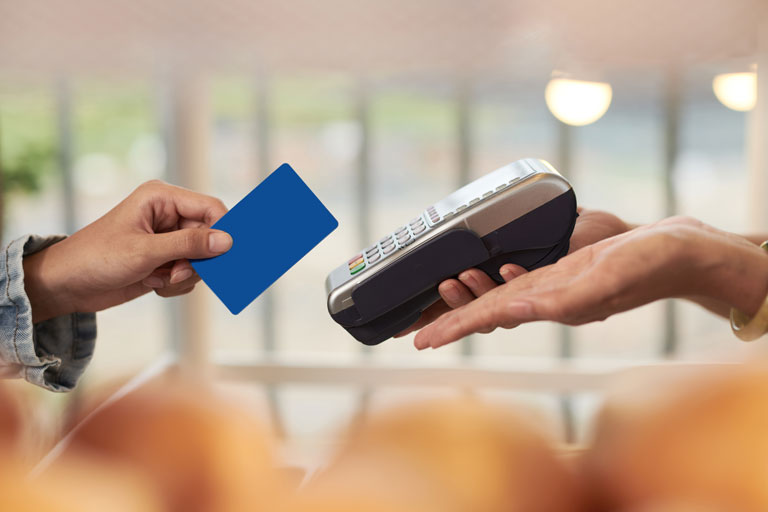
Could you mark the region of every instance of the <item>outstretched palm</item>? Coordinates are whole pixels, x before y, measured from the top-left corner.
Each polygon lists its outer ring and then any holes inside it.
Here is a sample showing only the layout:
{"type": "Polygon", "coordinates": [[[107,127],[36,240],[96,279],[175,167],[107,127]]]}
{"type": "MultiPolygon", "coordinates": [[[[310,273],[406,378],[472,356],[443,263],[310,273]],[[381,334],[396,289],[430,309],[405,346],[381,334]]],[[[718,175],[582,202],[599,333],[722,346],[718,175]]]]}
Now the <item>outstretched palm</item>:
{"type": "Polygon", "coordinates": [[[442,316],[418,334],[414,342],[417,348],[438,347],[457,340],[474,332],[488,332],[498,327],[511,328],[523,323],[541,320],[548,320],[571,325],[578,325],[598,320],[663,298],[676,297],[703,297],[739,307],[758,308],[765,294],[763,281],[755,279],[755,274],[745,274],[744,268],[757,269],[766,267],[764,253],[747,239],[713,228],[693,219],[674,217],[602,240],[578,250],[555,263],[530,272],[490,291],[470,303],[442,316]]]}
{"type": "MultiPolygon", "coordinates": [[[[464,305],[487,292],[499,286],[483,272],[477,269],[470,269],[460,274],[459,279],[450,279],[442,282],[439,289],[442,298],[423,312],[421,318],[412,326],[398,335],[402,336],[426,326],[447,312],[464,305]]],[[[614,215],[607,212],[579,208],[579,213],[570,242],[569,254],[574,252],[584,247],[625,232],[631,229],[626,223],[614,215]]],[[[507,265],[504,270],[510,271],[503,277],[507,280],[527,272],[524,268],[513,265],[507,265]]]]}

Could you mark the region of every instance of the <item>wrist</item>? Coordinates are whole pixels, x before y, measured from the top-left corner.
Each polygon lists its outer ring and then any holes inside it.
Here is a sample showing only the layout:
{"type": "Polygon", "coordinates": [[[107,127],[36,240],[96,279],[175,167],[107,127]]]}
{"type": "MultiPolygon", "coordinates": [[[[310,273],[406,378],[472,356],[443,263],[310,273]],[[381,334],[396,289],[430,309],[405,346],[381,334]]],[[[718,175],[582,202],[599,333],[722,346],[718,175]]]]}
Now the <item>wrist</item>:
{"type": "Polygon", "coordinates": [[[751,316],[757,312],[763,303],[768,292],[768,253],[762,249],[750,243],[735,243],[729,240],[720,244],[715,250],[710,246],[706,252],[698,251],[698,261],[704,264],[698,267],[701,281],[705,287],[705,295],[736,308],[751,316]]]}
{"type": "Polygon", "coordinates": [[[73,312],[70,307],[72,302],[66,298],[66,289],[60,272],[57,271],[56,259],[54,255],[56,244],[37,252],[24,256],[23,261],[25,291],[31,305],[33,324],[52,318],[73,312]]]}

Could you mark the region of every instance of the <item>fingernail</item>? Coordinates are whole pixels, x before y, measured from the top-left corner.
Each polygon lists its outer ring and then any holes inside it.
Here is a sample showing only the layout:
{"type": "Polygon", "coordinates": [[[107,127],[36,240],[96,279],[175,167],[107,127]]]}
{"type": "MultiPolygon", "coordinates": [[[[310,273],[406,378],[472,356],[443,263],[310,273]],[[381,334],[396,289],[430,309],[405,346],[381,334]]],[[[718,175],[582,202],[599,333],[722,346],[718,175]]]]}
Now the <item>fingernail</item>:
{"type": "Polygon", "coordinates": [[[459,280],[461,281],[471,288],[472,287],[476,284],[474,279],[472,275],[468,272],[463,272],[463,273],[459,275],[459,280]]]}
{"type": "Polygon", "coordinates": [[[460,294],[458,290],[454,284],[448,284],[443,287],[442,291],[448,301],[454,303],[458,302],[460,299],[460,294]]]}
{"type": "Polygon", "coordinates": [[[157,289],[158,288],[163,288],[165,284],[162,278],[154,276],[149,276],[141,282],[146,286],[157,289]]]}
{"type": "Polygon", "coordinates": [[[170,284],[175,284],[184,281],[189,278],[193,275],[193,271],[190,269],[182,269],[171,276],[170,280],[170,284]]]}
{"type": "Polygon", "coordinates": [[[503,266],[500,270],[500,274],[504,277],[511,277],[514,275],[513,274],[508,268],[504,267],[503,266]]]}
{"type": "Polygon", "coordinates": [[[514,316],[520,318],[529,318],[533,316],[533,309],[531,303],[524,301],[518,301],[508,304],[508,312],[514,316]]]}
{"type": "Polygon", "coordinates": [[[225,252],[231,248],[232,244],[232,237],[228,233],[224,232],[214,232],[209,235],[209,248],[211,252],[217,253],[221,253],[225,252]]]}

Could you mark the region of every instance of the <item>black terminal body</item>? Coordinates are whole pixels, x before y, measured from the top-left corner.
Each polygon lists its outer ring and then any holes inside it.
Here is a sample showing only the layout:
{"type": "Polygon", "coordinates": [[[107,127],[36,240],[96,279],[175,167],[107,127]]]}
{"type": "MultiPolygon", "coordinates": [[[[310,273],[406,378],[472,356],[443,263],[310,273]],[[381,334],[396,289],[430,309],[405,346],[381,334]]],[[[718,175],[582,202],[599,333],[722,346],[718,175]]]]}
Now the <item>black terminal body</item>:
{"type": "MultiPolygon", "coordinates": [[[[451,209],[462,194],[467,198],[483,188],[469,188],[485,178],[484,186],[493,185],[490,179],[494,174],[500,174],[496,180],[508,178],[513,171],[521,175],[491,189],[506,196],[496,198],[496,202],[483,210],[483,199],[490,201],[494,193],[468,199],[469,205],[463,208],[464,203],[449,211],[438,203],[426,210],[420,223],[412,221],[408,231],[414,236],[396,244],[387,238],[341,268],[351,273],[363,266],[363,271],[356,280],[353,273],[347,281],[343,300],[333,296],[334,289],[329,290],[329,308],[332,318],[366,346],[379,344],[415,323],[425,309],[439,299],[438,286],[445,279],[454,278],[462,271],[472,267],[484,270],[495,282],[504,283],[498,271],[503,264],[512,263],[531,270],[553,263],[568,252],[570,239],[577,216],[575,194],[565,180],[545,162],[529,159],[511,164],[458,191],[444,201],[451,209]],[[378,262],[382,252],[394,245],[404,253],[399,254],[393,249],[388,261],[378,262]],[[489,231],[480,234],[472,228],[474,223],[489,231]],[[546,176],[538,186],[536,177],[547,173],[554,176],[546,176]],[[562,182],[559,188],[552,188],[552,179],[562,182]],[[513,166],[523,166],[523,170],[515,169],[498,172],[513,166]],[[447,229],[438,229],[442,223],[451,221],[447,229]],[[527,203],[537,205],[524,212],[527,203]],[[517,218],[504,219],[506,212],[517,218]],[[420,240],[415,233],[423,234],[420,240]]],[[[342,273],[337,269],[329,278],[329,284],[342,273]]]]}

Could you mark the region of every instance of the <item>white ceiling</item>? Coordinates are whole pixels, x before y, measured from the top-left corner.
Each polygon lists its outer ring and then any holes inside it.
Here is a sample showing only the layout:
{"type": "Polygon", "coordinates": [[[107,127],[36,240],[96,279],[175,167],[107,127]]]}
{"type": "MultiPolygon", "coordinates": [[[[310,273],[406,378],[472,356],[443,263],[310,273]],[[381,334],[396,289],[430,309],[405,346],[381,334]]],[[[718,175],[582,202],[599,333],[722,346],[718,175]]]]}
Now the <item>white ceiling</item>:
{"type": "Polygon", "coordinates": [[[469,73],[494,69],[504,73],[543,69],[590,70],[657,67],[687,63],[742,61],[755,58],[759,18],[765,19],[766,0],[387,0],[217,0],[0,0],[0,72],[62,73],[98,69],[156,69],[170,66],[190,68],[341,69],[363,72],[420,71],[469,73]]]}

